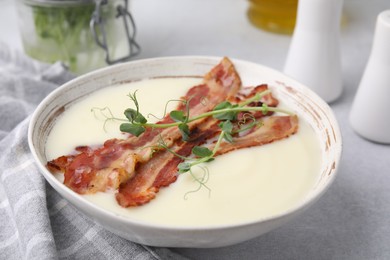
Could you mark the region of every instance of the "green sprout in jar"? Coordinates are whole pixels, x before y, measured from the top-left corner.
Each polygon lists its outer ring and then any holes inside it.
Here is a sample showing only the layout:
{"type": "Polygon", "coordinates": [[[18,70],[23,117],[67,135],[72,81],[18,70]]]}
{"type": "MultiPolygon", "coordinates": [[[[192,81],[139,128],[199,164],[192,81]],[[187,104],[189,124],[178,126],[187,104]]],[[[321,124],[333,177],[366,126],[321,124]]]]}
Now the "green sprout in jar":
{"type": "MultiPolygon", "coordinates": [[[[105,52],[97,45],[91,32],[90,25],[91,18],[95,9],[95,5],[94,1],[66,1],[66,4],[61,1],[47,1],[43,4],[32,1],[24,1],[24,14],[28,17],[32,17],[33,20],[29,22],[26,17],[22,17],[24,20],[21,27],[23,44],[26,53],[33,58],[50,63],[61,61],[74,73],[80,74],[106,65],[105,60],[105,52]]],[[[105,25],[107,29],[108,38],[115,36],[115,10],[111,1],[101,9],[101,15],[105,20],[105,25]]]]}

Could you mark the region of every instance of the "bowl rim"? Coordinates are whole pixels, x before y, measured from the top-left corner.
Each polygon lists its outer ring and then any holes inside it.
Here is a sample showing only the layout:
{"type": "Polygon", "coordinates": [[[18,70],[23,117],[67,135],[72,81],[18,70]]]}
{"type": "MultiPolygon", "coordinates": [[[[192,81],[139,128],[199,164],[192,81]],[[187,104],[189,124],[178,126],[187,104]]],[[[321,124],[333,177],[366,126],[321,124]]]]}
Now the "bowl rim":
{"type": "Polygon", "coordinates": [[[326,113],[330,121],[334,123],[332,127],[337,140],[336,147],[334,147],[335,157],[335,165],[332,173],[325,185],[321,185],[321,187],[313,192],[310,192],[294,206],[289,208],[283,212],[254,220],[228,224],[217,224],[196,226],[184,225],[169,225],[152,223],[129,218],[105,209],[95,204],[73,191],[62,183],[52,174],[48,170],[41,162],[34,145],[33,136],[35,124],[41,113],[45,108],[45,104],[51,100],[64,90],[78,82],[90,79],[95,75],[117,70],[121,68],[125,68],[134,64],[138,64],[154,62],[163,62],[179,60],[197,60],[207,62],[219,62],[223,57],[213,56],[183,55],[185,56],[168,56],[142,59],[118,64],[95,70],[77,77],[59,86],[43,99],[36,108],[31,116],[28,128],[28,144],[35,161],[39,168],[41,173],[54,189],[59,193],[62,198],[67,200],[70,204],[74,204],[62,195],[63,192],[68,196],[85,204],[91,209],[106,218],[114,219],[123,223],[141,228],[165,230],[186,231],[208,230],[210,231],[255,225],[261,222],[266,222],[285,217],[308,207],[320,198],[332,184],[337,175],[342,153],[342,138],[339,126],[335,116],[330,106],[313,91],[309,88],[296,80],[280,71],[254,62],[228,57],[235,64],[240,63],[258,67],[279,74],[294,84],[293,88],[297,88],[306,92],[318,102],[321,107],[326,109],[326,113]],[[63,191],[59,192],[55,186],[59,188],[63,191]]]}

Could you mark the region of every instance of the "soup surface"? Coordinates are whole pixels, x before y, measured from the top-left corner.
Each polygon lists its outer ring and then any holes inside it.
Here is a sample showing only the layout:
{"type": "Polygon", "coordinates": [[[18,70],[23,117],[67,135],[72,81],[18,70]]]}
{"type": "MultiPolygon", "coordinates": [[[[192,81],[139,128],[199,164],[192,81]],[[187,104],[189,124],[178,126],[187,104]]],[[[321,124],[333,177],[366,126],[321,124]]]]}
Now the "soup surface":
{"type": "MultiPolygon", "coordinates": [[[[161,188],[155,199],[143,206],[130,208],[123,208],[116,203],[114,191],[82,196],[87,200],[111,212],[137,221],[169,226],[201,226],[226,225],[253,221],[281,213],[299,204],[314,186],[319,177],[321,158],[319,141],[309,124],[300,117],[298,133],[283,140],[258,147],[242,149],[220,156],[214,161],[203,165],[207,168],[207,175],[200,167],[194,171],[198,178],[207,177],[206,187],[202,186],[188,173],[181,174],[177,181],[166,188],[161,188]]],[[[50,134],[46,146],[46,155],[48,160],[72,153],[77,145],[99,145],[109,138],[126,138],[119,130],[120,121],[105,121],[105,115],[110,116],[108,109],[100,110],[107,107],[115,117],[124,118],[123,110],[134,105],[127,95],[136,91],[141,111],[144,115],[149,115],[148,121],[155,121],[162,118],[167,101],[183,96],[189,88],[200,83],[200,78],[165,78],[146,80],[105,88],[96,92],[71,106],[59,117],[50,134]]],[[[177,102],[169,102],[168,112],[176,106],[177,102]]],[[[58,173],[57,178],[62,179],[62,175],[58,173]]],[[[277,98],[277,91],[273,93],[277,98]]]]}

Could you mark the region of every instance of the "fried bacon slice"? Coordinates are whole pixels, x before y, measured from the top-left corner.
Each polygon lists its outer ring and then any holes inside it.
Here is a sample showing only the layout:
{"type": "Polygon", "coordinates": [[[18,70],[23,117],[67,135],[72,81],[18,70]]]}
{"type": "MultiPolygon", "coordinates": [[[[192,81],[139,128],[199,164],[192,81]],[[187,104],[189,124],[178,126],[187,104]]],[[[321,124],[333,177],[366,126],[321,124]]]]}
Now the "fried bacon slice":
{"type": "MultiPolygon", "coordinates": [[[[169,147],[173,145],[175,141],[181,138],[181,132],[176,128],[149,128],[139,137],[131,136],[126,140],[114,139],[106,141],[103,146],[94,149],[87,147],[80,147],[76,148],[76,154],[66,156],[62,156],[47,163],[48,169],[54,172],[59,171],[64,173],[64,184],[76,192],[82,194],[94,193],[98,191],[105,191],[109,189],[117,189],[119,184],[133,177],[135,168],[140,163],[145,163],[150,159],[155,146],[162,137],[165,143],[169,147]]],[[[233,100],[241,87],[241,81],[231,61],[227,58],[223,58],[221,62],[213,68],[204,76],[203,83],[190,89],[182,99],[188,101],[191,116],[195,116],[211,110],[219,103],[226,100],[233,100]]],[[[159,124],[174,122],[168,115],[159,122],[159,124]]],[[[202,124],[202,119],[189,124],[190,131],[198,124],[202,124]]],[[[185,103],[180,103],[176,109],[184,111],[186,107],[185,103]]]]}
{"type": "Polygon", "coordinates": [[[64,173],[64,184],[79,194],[95,193],[98,191],[104,191],[110,189],[116,189],[119,185],[121,183],[127,180],[131,177],[129,173],[133,173],[135,168],[134,152],[125,145],[116,142],[116,139],[112,139],[105,142],[104,145],[96,149],[86,146],[77,147],[76,150],[79,154],[62,156],[47,163],[48,169],[53,172],[57,172],[59,171],[64,173]]]}
{"type": "MultiPolygon", "coordinates": [[[[291,135],[295,134],[298,130],[298,117],[295,115],[291,116],[277,116],[265,117],[262,121],[262,126],[254,128],[248,133],[246,135],[234,138],[232,143],[222,142],[216,154],[216,156],[228,153],[228,152],[243,148],[247,148],[256,146],[260,146],[266,144],[289,137],[291,135]]],[[[210,145],[208,149],[213,149],[214,145],[210,145]]]]}

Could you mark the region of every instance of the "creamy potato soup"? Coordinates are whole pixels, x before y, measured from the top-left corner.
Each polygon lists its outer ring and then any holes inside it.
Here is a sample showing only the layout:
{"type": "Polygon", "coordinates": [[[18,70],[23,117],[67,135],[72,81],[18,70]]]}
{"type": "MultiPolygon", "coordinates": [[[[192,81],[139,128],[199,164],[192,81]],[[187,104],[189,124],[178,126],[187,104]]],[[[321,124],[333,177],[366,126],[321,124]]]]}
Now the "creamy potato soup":
{"type": "MultiPolygon", "coordinates": [[[[234,151],[218,157],[212,162],[204,164],[208,172],[206,186],[199,189],[199,183],[188,173],[181,174],[176,182],[165,188],[161,188],[155,199],[143,206],[127,208],[122,207],[115,201],[115,191],[82,196],[91,202],[109,211],[136,221],[171,226],[205,226],[234,224],[253,221],[281,213],[295,206],[302,201],[318,180],[321,160],[320,146],[314,130],[299,116],[299,129],[296,134],[285,139],[261,146],[234,151]]],[[[48,160],[73,153],[76,146],[85,145],[93,146],[102,144],[106,140],[112,138],[127,138],[119,129],[120,121],[109,121],[104,124],[105,118],[102,113],[108,116],[108,110],[99,110],[107,107],[115,117],[124,118],[123,110],[134,105],[127,95],[136,91],[142,113],[149,116],[147,121],[155,121],[163,117],[164,109],[168,100],[177,99],[185,94],[189,88],[200,83],[200,78],[164,78],[160,79],[147,80],[105,88],[96,92],[68,108],[58,119],[47,140],[46,155],[48,160]]],[[[199,179],[206,173],[198,167],[195,172],[199,179]]],[[[170,102],[169,110],[175,107],[178,103],[170,102]]],[[[58,179],[62,179],[62,174],[57,174],[58,179]]]]}

